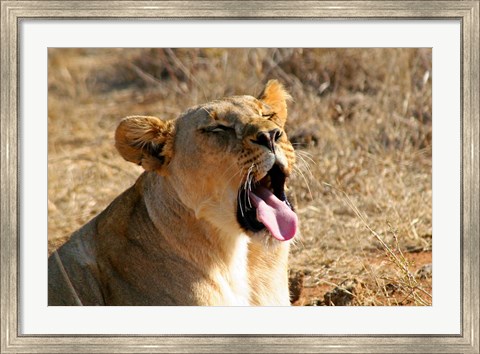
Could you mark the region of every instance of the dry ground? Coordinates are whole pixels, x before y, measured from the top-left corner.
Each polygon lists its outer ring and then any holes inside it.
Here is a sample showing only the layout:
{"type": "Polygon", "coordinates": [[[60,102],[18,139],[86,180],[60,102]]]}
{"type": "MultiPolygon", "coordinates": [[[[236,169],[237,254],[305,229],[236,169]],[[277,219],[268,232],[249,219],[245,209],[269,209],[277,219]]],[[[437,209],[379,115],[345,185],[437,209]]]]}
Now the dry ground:
{"type": "Polygon", "coordinates": [[[301,223],[301,234],[291,251],[291,286],[296,305],[431,305],[432,188],[431,183],[431,49],[106,49],[49,49],[48,131],[49,135],[49,253],[64,241],[68,235],[106,207],[113,198],[133,183],[142,170],[122,160],[113,147],[113,132],[121,117],[137,114],[173,118],[190,106],[231,94],[258,94],[267,79],[276,78],[283,82],[295,100],[290,106],[287,132],[297,147],[299,171],[289,181],[301,223]]]}

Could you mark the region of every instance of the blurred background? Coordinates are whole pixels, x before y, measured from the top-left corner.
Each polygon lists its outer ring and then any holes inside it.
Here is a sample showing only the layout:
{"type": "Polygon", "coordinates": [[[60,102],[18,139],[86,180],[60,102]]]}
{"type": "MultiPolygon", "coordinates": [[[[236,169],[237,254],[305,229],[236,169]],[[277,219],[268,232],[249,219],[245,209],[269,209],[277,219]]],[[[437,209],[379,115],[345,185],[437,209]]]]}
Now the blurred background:
{"type": "Polygon", "coordinates": [[[123,160],[114,149],[113,133],[120,119],[130,115],[152,115],[171,120],[191,106],[229,95],[245,94],[258,95],[268,79],[277,79],[283,83],[294,99],[290,106],[286,130],[296,149],[298,170],[290,179],[291,192],[300,220],[300,234],[291,251],[290,276],[293,305],[348,305],[367,306],[432,305],[432,181],[431,136],[432,128],[431,49],[418,48],[324,49],[283,48],[279,49],[190,49],[50,48],[48,54],[48,169],[49,253],[66,241],[70,234],[100,212],[141,174],[141,168],[123,160]]]}

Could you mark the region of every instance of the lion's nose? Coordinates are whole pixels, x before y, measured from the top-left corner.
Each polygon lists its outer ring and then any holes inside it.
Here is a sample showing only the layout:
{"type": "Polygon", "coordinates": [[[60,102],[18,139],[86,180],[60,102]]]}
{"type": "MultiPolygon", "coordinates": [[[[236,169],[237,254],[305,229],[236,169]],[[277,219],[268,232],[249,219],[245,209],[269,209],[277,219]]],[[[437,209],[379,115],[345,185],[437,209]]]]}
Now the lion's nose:
{"type": "Polygon", "coordinates": [[[275,143],[280,137],[282,133],[280,129],[276,128],[269,131],[261,131],[257,133],[255,140],[252,139],[252,142],[266,147],[270,149],[274,154],[275,152],[275,143]]]}

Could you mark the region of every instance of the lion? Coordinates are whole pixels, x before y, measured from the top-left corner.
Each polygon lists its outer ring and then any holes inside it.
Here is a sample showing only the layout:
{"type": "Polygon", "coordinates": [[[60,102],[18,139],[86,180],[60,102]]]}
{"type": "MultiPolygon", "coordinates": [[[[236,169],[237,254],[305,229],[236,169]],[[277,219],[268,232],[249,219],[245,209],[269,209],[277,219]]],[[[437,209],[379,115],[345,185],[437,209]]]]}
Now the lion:
{"type": "Polygon", "coordinates": [[[191,108],[172,121],[149,116],[132,116],[122,119],[115,132],[115,147],[124,159],[142,166],[144,170],[134,185],[121,194],[103,211],[73,234],[69,240],[48,258],[48,305],[109,305],[280,306],[289,306],[288,265],[289,245],[297,232],[298,217],[286,196],[286,183],[295,163],[295,151],[284,130],[287,117],[287,101],[291,98],[281,83],[271,79],[257,98],[248,95],[228,97],[191,108]]]}

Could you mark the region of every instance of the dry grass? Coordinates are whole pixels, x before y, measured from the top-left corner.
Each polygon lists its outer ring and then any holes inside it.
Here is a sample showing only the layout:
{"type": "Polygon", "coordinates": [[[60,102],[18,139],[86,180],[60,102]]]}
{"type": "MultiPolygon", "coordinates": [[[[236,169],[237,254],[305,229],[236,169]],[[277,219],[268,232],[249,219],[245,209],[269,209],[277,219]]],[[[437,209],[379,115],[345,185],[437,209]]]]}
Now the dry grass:
{"type": "Polygon", "coordinates": [[[291,104],[287,131],[298,151],[298,171],[291,179],[291,188],[301,222],[301,236],[293,247],[291,260],[292,278],[297,285],[298,305],[431,305],[431,246],[432,242],[431,129],[431,49],[94,49],[49,49],[49,249],[53,249],[64,241],[65,237],[103,209],[113,198],[130,185],[141,172],[140,168],[121,160],[113,146],[113,132],[120,118],[136,114],[173,118],[189,106],[231,94],[258,93],[269,78],[277,78],[287,86],[295,101],[291,104]]]}

